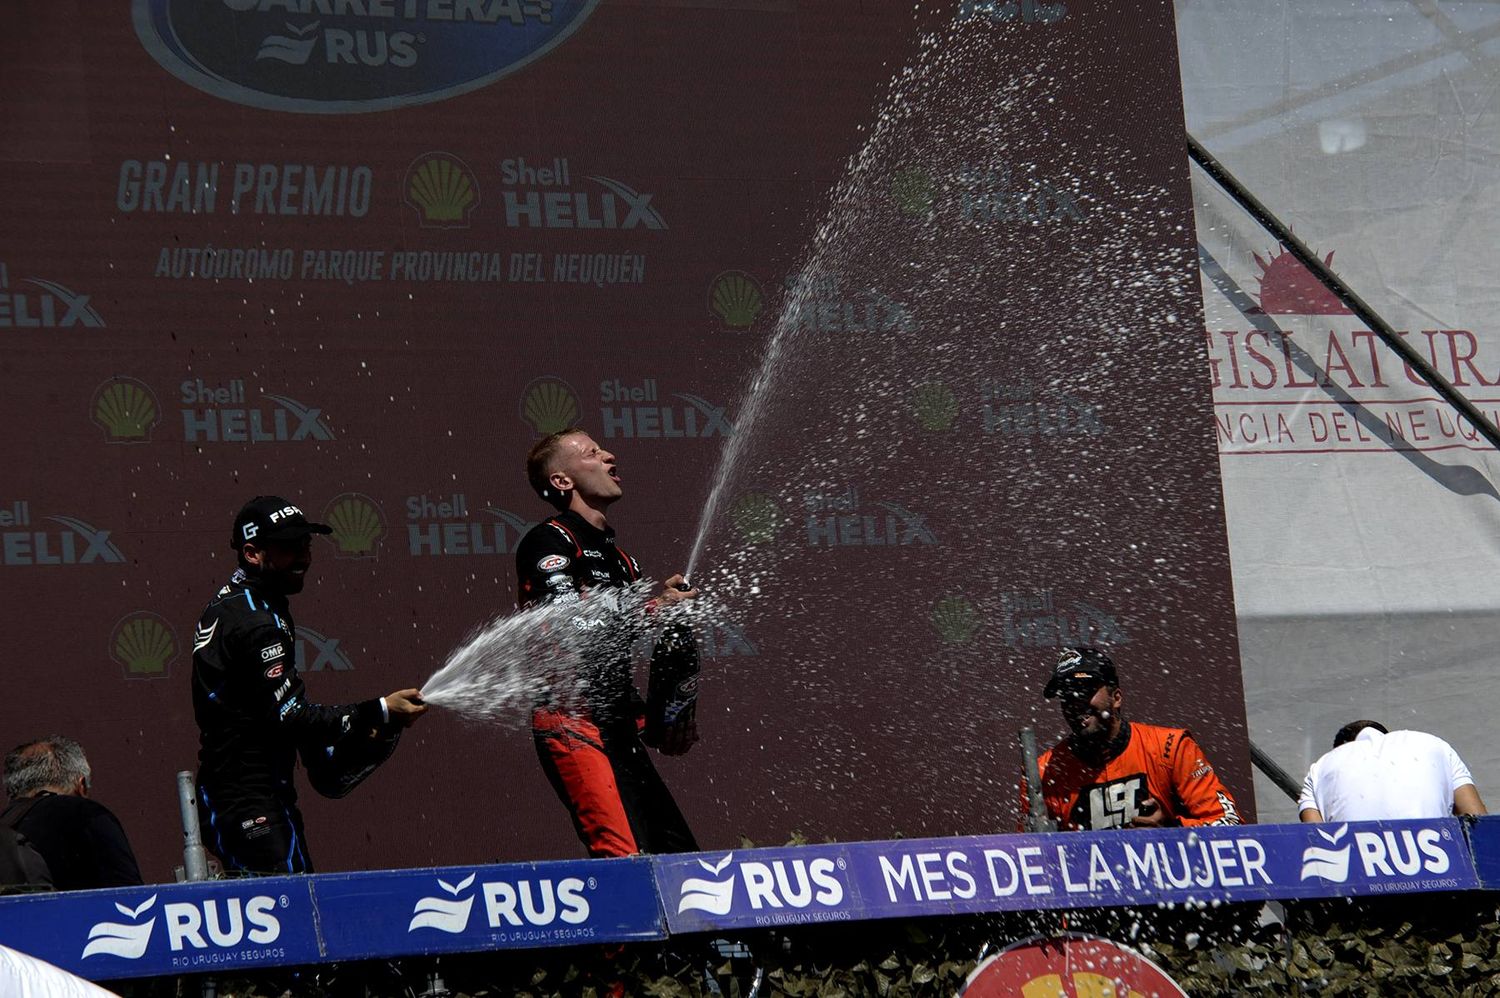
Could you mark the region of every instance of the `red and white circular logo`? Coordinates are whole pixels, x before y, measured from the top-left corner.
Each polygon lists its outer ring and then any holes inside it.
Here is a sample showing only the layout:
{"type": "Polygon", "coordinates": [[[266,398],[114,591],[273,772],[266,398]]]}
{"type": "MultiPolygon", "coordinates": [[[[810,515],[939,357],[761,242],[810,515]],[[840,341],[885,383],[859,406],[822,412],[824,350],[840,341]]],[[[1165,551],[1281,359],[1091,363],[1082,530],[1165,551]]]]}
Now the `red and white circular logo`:
{"type": "Polygon", "coordinates": [[[1106,939],[1079,934],[1070,934],[1054,937],[1038,937],[1017,943],[984,960],[969,977],[960,995],[966,998],[1089,998],[1106,995],[1128,998],[1186,998],[1186,993],[1160,968],[1135,952],[1106,939]]]}

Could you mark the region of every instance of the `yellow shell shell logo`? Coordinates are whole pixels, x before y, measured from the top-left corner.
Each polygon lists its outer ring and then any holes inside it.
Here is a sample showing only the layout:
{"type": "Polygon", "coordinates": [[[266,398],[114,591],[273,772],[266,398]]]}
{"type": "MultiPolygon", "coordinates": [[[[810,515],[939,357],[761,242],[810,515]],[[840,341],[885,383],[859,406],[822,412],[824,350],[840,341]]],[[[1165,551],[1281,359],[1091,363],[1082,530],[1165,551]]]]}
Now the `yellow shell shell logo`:
{"type": "Polygon", "coordinates": [[[479,192],[473,173],[458,157],[442,152],[433,152],[420,157],[409,167],[404,185],[404,202],[416,212],[423,228],[463,228],[468,226],[470,214],[480,201],[479,192]]]}
{"type": "Polygon", "coordinates": [[[968,642],[979,624],[973,605],[961,596],[948,596],[938,601],[931,613],[930,620],[944,643],[961,644],[968,642]]]}
{"type": "Polygon", "coordinates": [[[786,518],[779,506],[769,497],[761,493],[751,492],[738,498],[730,511],[736,530],[743,541],[749,544],[761,544],[773,540],[781,526],[786,522],[786,518]]]}
{"type": "Polygon", "coordinates": [[[167,677],[171,663],[177,655],[178,645],[174,631],[163,617],[148,611],[139,611],[121,619],[114,630],[110,643],[111,658],[124,668],[126,678],[147,679],[167,677]]]}
{"type": "Polygon", "coordinates": [[[937,431],[947,430],[951,427],[958,412],[958,402],[954,392],[941,382],[929,382],[918,385],[913,391],[913,414],[918,423],[923,429],[937,431]]]}
{"type": "Polygon", "coordinates": [[[568,384],[557,378],[543,377],[532,381],[523,392],[521,400],[521,416],[537,433],[547,435],[577,424],[580,413],[580,406],[577,396],[568,384]]]}
{"type": "Polygon", "coordinates": [[[376,557],[378,541],[385,533],[384,517],[378,504],[368,496],[352,492],[339,495],[329,502],[323,512],[323,520],[334,530],[330,536],[337,549],[336,557],[354,559],[376,557]]]}
{"type": "Polygon", "coordinates": [[[727,271],[718,275],[711,284],[709,299],[710,309],[721,318],[726,327],[734,329],[744,329],[751,326],[763,307],[764,297],[758,282],[748,274],[741,271],[727,271]]]}
{"type": "Polygon", "coordinates": [[[159,418],[159,411],[154,395],[144,383],[129,377],[117,377],[104,382],[94,394],[91,416],[96,423],[104,429],[110,441],[124,443],[146,442],[159,418]]]}
{"type": "Polygon", "coordinates": [[[902,212],[911,215],[923,215],[933,206],[935,192],[935,185],[930,175],[920,168],[913,167],[900,170],[892,177],[891,192],[893,198],[902,212]]]}
{"type": "Polygon", "coordinates": [[[1057,973],[1035,977],[1021,987],[1021,998],[1054,998],[1072,993],[1085,998],[1148,998],[1145,994],[1132,988],[1118,986],[1116,979],[1110,976],[1089,971],[1078,971],[1071,974],[1072,991],[1065,987],[1063,977],[1057,973]]]}

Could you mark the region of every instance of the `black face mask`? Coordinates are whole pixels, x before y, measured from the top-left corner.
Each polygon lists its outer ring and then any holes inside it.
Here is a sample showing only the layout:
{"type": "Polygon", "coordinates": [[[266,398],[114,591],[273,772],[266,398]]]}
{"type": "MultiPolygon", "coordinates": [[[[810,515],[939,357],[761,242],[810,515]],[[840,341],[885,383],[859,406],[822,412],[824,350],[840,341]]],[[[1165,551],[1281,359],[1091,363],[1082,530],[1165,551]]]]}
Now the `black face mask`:
{"type": "Polygon", "coordinates": [[[291,569],[276,570],[268,568],[257,569],[251,568],[247,574],[257,588],[269,593],[274,593],[284,596],[294,595],[302,591],[305,584],[306,574],[296,574],[291,569]]]}
{"type": "MultiPolygon", "coordinates": [[[[303,590],[306,578],[306,572],[297,573],[296,568],[301,567],[310,569],[310,558],[304,561],[293,557],[285,567],[275,568],[268,565],[255,566],[242,564],[242,568],[251,584],[265,593],[286,596],[295,595],[303,590]]],[[[286,561],[286,552],[278,551],[274,553],[278,561],[286,561]]],[[[268,547],[265,552],[269,555],[273,552],[268,547]]]]}

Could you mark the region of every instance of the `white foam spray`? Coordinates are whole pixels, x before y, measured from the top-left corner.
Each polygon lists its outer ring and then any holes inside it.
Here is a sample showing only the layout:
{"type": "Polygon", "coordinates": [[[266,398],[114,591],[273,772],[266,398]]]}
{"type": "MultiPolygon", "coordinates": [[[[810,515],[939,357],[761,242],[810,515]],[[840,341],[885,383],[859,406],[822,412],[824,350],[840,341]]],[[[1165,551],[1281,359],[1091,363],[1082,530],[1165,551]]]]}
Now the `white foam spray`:
{"type": "Polygon", "coordinates": [[[562,707],[585,700],[600,663],[611,663],[629,654],[635,643],[651,636],[646,626],[645,605],[652,583],[644,580],[624,589],[595,590],[584,597],[558,599],[493,619],[470,634],[421,688],[425,702],[477,720],[520,719],[543,696],[562,707]]]}

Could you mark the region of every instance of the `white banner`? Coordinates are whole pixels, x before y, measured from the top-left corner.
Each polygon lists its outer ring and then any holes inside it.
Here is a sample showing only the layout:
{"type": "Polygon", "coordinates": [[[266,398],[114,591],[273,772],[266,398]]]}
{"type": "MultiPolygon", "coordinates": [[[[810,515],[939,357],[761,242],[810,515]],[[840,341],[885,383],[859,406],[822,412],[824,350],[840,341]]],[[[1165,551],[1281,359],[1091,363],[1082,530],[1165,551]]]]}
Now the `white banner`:
{"type": "MultiPolygon", "coordinates": [[[[1483,795],[1500,798],[1500,748],[1488,734],[1500,677],[1491,637],[1500,623],[1500,590],[1493,584],[1500,561],[1500,454],[1195,166],[1194,181],[1206,317],[1206,351],[1221,456],[1251,738],[1299,779],[1344,722],[1360,718],[1436,732],[1452,742],[1473,769],[1483,795]]],[[[1500,157],[1500,129],[1492,99],[1500,74],[1500,7],[1488,2],[1360,2],[1334,5],[1178,0],[1178,22],[1188,130],[1487,416],[1500,419],[1500,157]]],[[[1293,819],[1295,806],[1265,780],[1256,780],[1261,820],[1293,819]]]]}

